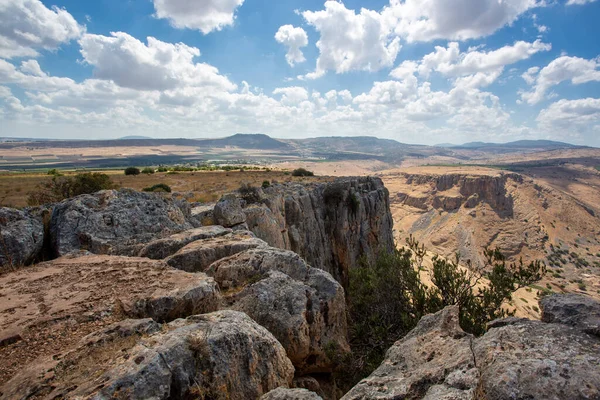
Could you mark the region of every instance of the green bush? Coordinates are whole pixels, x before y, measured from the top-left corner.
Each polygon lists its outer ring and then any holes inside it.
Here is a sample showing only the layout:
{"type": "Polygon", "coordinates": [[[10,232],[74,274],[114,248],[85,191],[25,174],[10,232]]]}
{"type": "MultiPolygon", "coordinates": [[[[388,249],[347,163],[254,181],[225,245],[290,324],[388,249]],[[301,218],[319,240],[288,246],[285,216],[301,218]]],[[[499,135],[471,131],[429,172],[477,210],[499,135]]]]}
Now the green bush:
{"type": "Polygon", "coordinates": [[[314,176],[314,173],[303,168],[300,168],[293,170],[292,175],[293,176],[297,177],[314,176]]]}
{"type": "Polygon", "coordinates": [[[129,167],[125,169],[124,173],[129,176],[130,175],[138,175],[140,174],[140,170],[138,168],[134,167],[129,167]]]}
{"type": "Polygon", "coordinates": [[[47,173],[47,175],[56,176],[62,176],[64,175],[60,173],[58,169],[55,168],[50,170],[47,173]]]}
{"type": "Polygon", "coordinates": [[[259,189],[249,184],[242,184],[238,191],[243,199],[249,204],[257,203],[261,200],[259,189]]]}
{"type": "Polygon", "coordinates": [[[264,180],[266,181],[263,181],[262,185],[261,185],[263,189],[265,189],[271,186],[271,184],[268,180],[264,180]]]}
{"type": "Polygon", "coordinates": [[[51,181],[42,183],[38,185],[35,191],[28,194],[28,204],[32,206],[62,201],[64,199],[84,194],[90,194],[99,191],[117,188],[108,175],[101,173],[83,173],[70,177],[54,176],[51,181]]]}
{"type": "Polygon", "coordinates": [[[141,171],[141,173],[146,174],[154,174],[155,172],[156,171],[152,168],[147,167],[145,168],[141,171]]]}
{"type": "Polygon", "coordinates": [[[144,192],[164,192],[171,193],[172,189],[168,185],[163,183],[160,183],[143,189],[144,192]]]}
{"type": "Polygon", "coordinates": [[[433,258],[433,267],[431,273],[432,286],[428,287],[423,283],[419,274],[427,250],[411,237],[407,241],[408,247],[381,254],[373,261],[362,260],[356,267],[350,269],[347,296],[349,316],[349,330],[352,353],[343,355],[332,351],[331,358],[340,366],[335,378],[343,388],[349,388],[368,375],[381,364],[386,352],[394,342],[400,339],[412,329],[424,315],[438,311],[449,305],[459,305],[460,325],[465,331],[477,335],[485,333],[488,322],[511,315],[503,306],[511,297],[513,292],[541,279],[546,271],[545,265],[538,261],[525,265],[521,262],[509,265],[499,250],[484,250],[485,264],[478,269],[467,263],[467,270],[458,266],[458,255],[453,262],[437,256],[433,258]],[[487,284],[480,284],[485,277],[487,284]]]}
{"type": "Polygon", "coordinates": [[[157,172],[161,173],[166,172],[168,172],[168,168],[164,167],[165,166],[160,166],[157,170],[157,172]]]}

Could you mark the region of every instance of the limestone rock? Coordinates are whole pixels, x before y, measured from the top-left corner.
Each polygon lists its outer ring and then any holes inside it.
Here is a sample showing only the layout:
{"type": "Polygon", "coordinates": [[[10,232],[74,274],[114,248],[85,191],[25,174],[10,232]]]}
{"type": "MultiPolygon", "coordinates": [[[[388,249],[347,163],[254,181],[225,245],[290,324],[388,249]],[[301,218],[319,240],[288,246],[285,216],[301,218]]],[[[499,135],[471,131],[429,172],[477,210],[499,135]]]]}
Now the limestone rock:
{"type": "Polygon", "coordinates": [[[312,266],[327,271],[343,284],[347,284],[348,270],[361,255],[373,259],[382,250],[393,250],[392,226],[393,222],[389,207],[389,193],[379,178],[371,177],[341,178],[331,183],[311,184],[275,184],[264,190],[264,195],[261,201],[269,210],[259,206],[249,206],[246,211],[249,229],[272,246],[294,251],[302,257],[312,266]]]}
{"type": "Polygon", "coordinates": [[[283,349],[271,334],[242,313],[231,311],[219,311],[169,323],[156,333],[138,330],[125,330],[124,335],[101,333],[96,336],[104,339],[94,342],[84,341],[73,351],[56,356],[49,367],[35,367],[36,371],[26,371],[18,375],[5,386],[3,398],[21,398],[36,392],[37,398],[50,399],[59,397],[70,398],[112,399],[170,399],[223,397],[236,400],[257,398],[278,387],[291,385],[294,370],[283,349]]]}
{"type": "Polygon", "coordinates": [[[53,250],[59,256],[85,249],[96,254],[135,255],[139,249],[135,245],[193,228],[189,205],[185,202],[177,201],[156,193],[137,192],[128,189],[102,191],[89,195],[84,195],[65,200],[55,206],[52,215],[50,230],[53,250]]]}
{"type": "Polygon", "coordinates": [[[220,236],[196,241],[188,244],[171,256],[165,259],[168,264],[175,268],[190,272],[200,272],[205,270],[214,262],[218,260],[249,249],[266,246],[266,243],[261,240],[256,238],[252,233],[245,231],[240,231],[220,236]]]}
{"type": "Polygon", "coordinates": [[[42,252],[44,233],[44,229],[41,219],[32,216],[29,212],[8,208],[0,208],[0,268],[8,266],[17,266],[26,265],[32,262],[42,252]]]}
{"type": "Polygon", "coordinates": [[[143,247],[138,255],[141,257],[147,257],[153,259],[163,259],[174,254],[183,247],[192,242],[221,236],[231,233],[231,229],[224,228],[220,226],[217,225],[213,226],[206,226],[185,231],[170,236],[166,238],[154,240],[143,247]]]}
{"type": "Polygon", "coordinates": [[[462,330],[458,323],[458,306],[446,308],[438,313],[423,317],[416,327],[405,337],[394,344],[387,353],[382,365],[345,395],[342,399],[416,399],[427,398],[431,399],[448,398],[465,400],[473,398],[479,375],[471,348],[473,338],[462,330]]]}
{"type": "Polygon", "coordinates": [[[214,218],[214,211],[215,203],[210,204],[205,204],[199,205],[192,207],[191,212],[192,216],[200,222],[202,226],[215,225],[214,218]]]}
{"type": "Polygon", "coordinates": [[[567,294],[563,295],[553,295],[543,297],[539,304],[542,311],[542,321],[549,323],[557,323],[575,327],[582,330],[587,333],[600,336],[600,302],[586,296],[575,294],[567,294]]]}
{"type": "Polygon", "coordinates": [[[69,348],[80,338],[91,332],[125,317],[134,318],[152,318],[159,322],[217,310],[222,299],[215,281],[204,274],[193,274],[171,268],[163,262],[149,259],[98,255],[79,257],[65,257],[0,276],[0,314],[10,318],[0,318],[0,338],[19,334],[23,340],[0,348],[0,359],[11,359],[10,369],[4,368],[5,376],[0,376],[0,385],[15,372],[38,357],[69,348]]]}
{"type": "Polygon", "coordinates": [[[322,400],[322,398],[315,393],[310,391],[306,389],[299,389],[277,388],[262,396],[259,400],[322,400]]]}
{"type": "Polygon", "coordinates": [[[556,324],[549,324],[537,321],[521,320],[508,325],[492,329],[474,343],[474,352],[481,375],[478,391],[479,398],[492,400],[509,399],[555,400],[564,399],[600,399],[600,339],[568,326],[556,324]]]}
{"type": "Polygon", "coordinates": [[[260,248],[243,252],[215,263],[206,272],[215,278],[233,309],[245,312],[274,335],[284,347],[290,359],[298,371],[302,373],[332,372],[333,367],[332,361],[327,357],[327,348],[332,345],[341,353],[349,350],[347,338],[346,306],[343,288],[331,275],[322,270],[310,267],[296,253],[273,248],[260,248]]]}
{"type": "Polygon", "coordinates": [[[214,207],[214,211],[213,211],[215,223],[227,227],[231,227],[245,222],[246,218],[241,206],[240,200],[234,194],[229,194],[222,197],[214,207]]]}

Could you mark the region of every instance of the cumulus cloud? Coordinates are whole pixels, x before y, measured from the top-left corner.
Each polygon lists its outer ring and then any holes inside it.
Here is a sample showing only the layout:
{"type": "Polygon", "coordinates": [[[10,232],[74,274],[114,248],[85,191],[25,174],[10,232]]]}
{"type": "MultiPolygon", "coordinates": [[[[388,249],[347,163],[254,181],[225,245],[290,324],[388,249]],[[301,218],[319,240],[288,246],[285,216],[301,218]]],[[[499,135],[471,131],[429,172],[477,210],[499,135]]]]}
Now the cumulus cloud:
{"type": "Polygon", "coordinates": [[[557,137],[570,137],[575,141],[580,141],[583,137],[588,135],[592,137],[600,131],[600,99],[592,98],[583,98],[585,99],[570,100],[562,99],[552,104],[540,112],[536,120],[540,129],[557,137]]]}
{"type": "Polygon", "coordinates": [[[491,34],[503,27],[511,24],[527,11],[544,4],[536,0],[457,0],[453,1],[441,0],[390,0],[390,6],[382,12],[394,23],[394,30],[396,34],[406,38],[408,42],[419,41],[430,41],[438,39],[461,40],[483,37],[491,34]]]}
{"type": "Polygon", "coordinates": [[[39,49],[52,50],[58,48],[61,44],[66,43],[81,36],[85,31],[85,26],[79,25],[72,15],[65,10],[55,6],[49,9],[39,0],[1,0],[0,5],[0,57],[8,59],[16,57],[36,57],[39,49]]]}
{"type": "Polygon", "coordinates": [[[163,19],[167,19],[171,25],[177,28],[186,28],[200,31],[205,34],[215,31],[219,31],[225,27],[233,25],[236,11],[244,2],[244,0],[204,0],[200,1],[194,0],[153,0],[157,18],[163,19]]]}
{"type": "Polygon", "coordinates": [[[218,69],[206,63],[194,63],[194,58],[200,56],[199,49],[180,43],[174,44],[163,42],[152,37],[147,37],[147,45],[135,38],[123,32],[114,32],[109,36],[86,34],[79,41],[84,61],[94,66],[94,76],[98,79],[112,80],[120,86],[140,90],[167,90],[185,86],[198,87],[211,87],[226,90],[235,90],[236,86],[227,77],[220,75],[218,69]]]}
{"type": "Polygon", "coordinates": [[[327,71],[334,71],[338,74],[356,70],[371,71],[377,71],[384,67],[392,66],[401,48],[400,39],[390,37],[390,28],[383,15],[375,11],[363,9],[358,14],[353,10],[347,9],[343,3],[332,1],[326,1],[324,10],[318,11],[305,11],[301,14],[308,24],[314,27],[321,34],[317,46],[320,52],[314,73],[307,74],[306,78],[313,79],[323,76],[327,71]]]}
{"type": "Polygon", "coordinates": [[[594,2],[597,0],[568,0],[566,4],[569,5],[585,5],[585,4],[594,2]]]}
{"type": "Polygon", "coordinates": [[[308,45],[308,37],[304,29],[290,25],[285,25],[280,27],[275,36],[276,41],[282,44],[288,48],[286,59],[289,65],[293,66],[297,63],[301,63],[306,60],[302,51],[301,48],[308,45]]]}
{"type": "Polygon", "coordinates": [[[581,84],[593,81],[600,81],[600,63],[598,59],[593,59],[589,60],[577,57],[561,56],[551,62],[545,67],[540,70],[535,67],[531,68],[522,76],[527,83],[533,86],[531,92],[521,92],[521,101],[531,104],[536,104],[542,100],[550,89],[564,81],[569,81],[575,85],[581,84]]]}
{"type": "Polygon", "coordinates": [[[286,105],[296,105],[308,99],[308,92],[305,88],[294,86],[296,87],[276,88],[273,92],[274,95],[282,95],[281,102],[286,105]]]}

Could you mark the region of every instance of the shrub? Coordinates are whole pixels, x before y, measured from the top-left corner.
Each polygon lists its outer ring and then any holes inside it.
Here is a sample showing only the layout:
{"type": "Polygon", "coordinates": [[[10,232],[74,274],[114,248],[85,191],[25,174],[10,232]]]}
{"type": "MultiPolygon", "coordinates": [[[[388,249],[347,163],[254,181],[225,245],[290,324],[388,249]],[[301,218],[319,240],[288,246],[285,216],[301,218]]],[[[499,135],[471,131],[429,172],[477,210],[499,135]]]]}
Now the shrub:
{"type": "Polygon", "coordinates": [[[268,180],[264,180],[266,181],[263,181],[262,185],[261,185],[263,189],[265,189],[271,186],[271,184],[268,180]]]}
{"type": "Polygon", "coordinates": [[[129,176],[130,175],[138,175],[140,174],[140,170],[138,168],[134,167],[129,167],[125,169],[124,173],[129,176]]]}
{"type": "Polygon", "coordinates": [[[108,175],[101,173],[83,173],[70,177],[66,177],[54,176],[51,181],[42,183],[37,186],[36,191],[28,193],[28,204],[32,206],[62,201],[64,199],[84,194],[90,194],[102,190],[114,189],[116,186],[108,175]]]}
{"type": "Polygon", "coordinates": [[[171,193],[172,189],[168,185],[163,183],[159,183],[154,185],[150,187],[147,187],[142,190],[145,192],[164,192],[171,193]]]}
{"type": "Polygon", "coordinates": [[[62,176],[64,175],[60,173],[58,169],[55,168],[50,170],[47,173],[47,175],[56,176],[62,176]]]}
{"type": "Polygon", "coordinates": [[[152,168],[147,167],[145,168],[141,171],[141,173],[146,174],[154,174],[155,172],[156,171],[152,168]]]}
{"type": "Polygon", "coordinates": [[[386,352],[392,344],[414,328],[423,315],[439,311],[449,305],[459,305],[459,323],[465,331],[477,335],[485,334],[487,322],[513,314],[502,307],[510,299],[514,291],[541,279],[546,271],[545,265],[537,260],[525,266],[522,261],[509,265],[499,250],[484,250],[485,265],[477,269],[468,263],[468,269],[459,268],[459,256],[453,261],[434,256],[431,274],[432,286],[428,287],[423,283],[419,274],[427,250],[411,237],[407,241],[408,247],[381,254],[371,262],[363,260],[355,267],[350,269],[347,294],[349,317],[349,330],[352,353],[345,355],[331,355],[340,367],[341,374],[336,373],[336,380],[344,387],[351,387],[359,380],[365,377],[381,364],[386,352]],[[483,284],[484,277],[488,282],[483,284]]]}
{"type": "Polygon", "coordinates": [[[293,170],[292,175],[293,176],[297,177],[314,176],[314,173],[303,168],[300,168],[293,170]]]}
{"type": "Polygon", "coordinates": [[[243,199],[249,204],[258,203],[261,198],[260,193],[258,188],[253,186],[249,184],[242,184],[238,191],[243,199]]]}
{"type": "Polygon", "coordinates": [[[157,172],[161,173],[166,172],[168,172],[168,169],[166,167],[162,166],[160,166],[157,170],[157,172]]]}

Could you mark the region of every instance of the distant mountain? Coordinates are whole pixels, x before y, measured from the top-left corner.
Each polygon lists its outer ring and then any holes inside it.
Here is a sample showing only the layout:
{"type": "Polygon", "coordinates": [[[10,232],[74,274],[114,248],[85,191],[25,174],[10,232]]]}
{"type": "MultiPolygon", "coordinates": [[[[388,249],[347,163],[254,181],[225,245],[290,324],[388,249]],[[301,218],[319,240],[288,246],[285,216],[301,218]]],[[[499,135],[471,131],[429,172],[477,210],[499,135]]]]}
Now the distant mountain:
{"type": "Polygon", "coordinates": [[[489,150],[498,150],[502,149],[515,150],[537,150],[535,149],[544,150],[552,150],[559,149],[578,148],[585,147],[562,142],[547,140],[521,140],[505,143],[471,142],[456,146],[451,146],[454,148],[489,150]]]}
{"type": "Polygon", "coordinates": [[[137,140],[152,139],[151,137],[134,135],[130,135],[132,136],[127,136],[119,138],[119,140],[137,140]]]}
{"type": "Polygon", "coordinates": [[[298,146],[309,149],[313,151],[328,152],[348,152],[369,153],[382,154],[394,150],[407,148],[412,146],[389,139],[381,139],[369,136],[359,136],[357,137],[321,137],[305,139],[289,140],[298,146]]]}
{"type": "Polygon", "coordinates": [[[219,139],[203,139],[198,140],[201,146],[212,147],[218,147],[220,148],[228,146],[237,147],[246,149],[281,150],[292,149],[289,144],[279,140],[271,138],[270,136],[263,134],[241,134],[239,133],[232,136],[219,139]]]}

